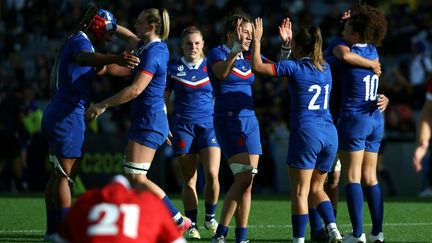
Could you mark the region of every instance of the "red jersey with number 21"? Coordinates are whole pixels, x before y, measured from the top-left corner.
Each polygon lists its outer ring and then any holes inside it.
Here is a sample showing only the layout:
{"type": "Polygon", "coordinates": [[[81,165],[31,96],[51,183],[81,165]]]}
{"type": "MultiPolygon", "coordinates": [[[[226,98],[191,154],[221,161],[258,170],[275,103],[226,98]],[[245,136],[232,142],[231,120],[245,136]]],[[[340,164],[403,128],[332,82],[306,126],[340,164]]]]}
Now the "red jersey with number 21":
{"type": "Polygon", "coordinates": [[[167,242],[171,242],[180,243],[185,241],[176,226],[166,207],[158,197],[150,192],[139,192],[130,188],[127,182],[123,176],[122,180],[116,180],[99,190],[91,190],[82,195],[72,207],[61,227],[59,234],[60,242],[69,242],[114,243],[118,242],[127,243],[138,242],[142,243],[167,242]]]}

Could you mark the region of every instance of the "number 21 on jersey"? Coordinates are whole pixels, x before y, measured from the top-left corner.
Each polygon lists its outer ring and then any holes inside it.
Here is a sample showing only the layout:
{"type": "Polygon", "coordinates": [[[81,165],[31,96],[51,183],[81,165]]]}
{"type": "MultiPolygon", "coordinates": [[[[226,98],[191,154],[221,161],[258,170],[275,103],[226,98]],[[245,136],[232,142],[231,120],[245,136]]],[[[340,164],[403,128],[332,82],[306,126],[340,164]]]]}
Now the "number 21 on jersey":
{"type": "Polygon", "coordinates": [[[123,204],[119,205],[106,203],[102,203],[94,206],[90,211],[88,215],[88,219],[89,223],[95,223],[88,227],[87,232],[88,236],[105,235],[116,235],[120,233],[127,237],[132,238],[137,238],[139,218],[140,209],[138,205],[134,204],[123,204]],[[118,223],[121,214],[124,215],[122,224],[118,223]],[[119,232],[119,225],[122,225],[122,230],[123,231],[119,232]]]}
{"type": "MultiPolygon", "coordinates": [[[[314,84],[315,85],[311,85],[308,90],[310,92],[315,92],[315,93],[310,101],[308,106],[308,110],[318,110],[321,108],[320,104],[317,104],[317,101],[320,95],[322,90],[321,86],[314,84]]],[[[324,95],[324,100],[323,109],[328,109],[328,104],[329,88],[329,84],[326,84],[324,87],[325,90],[324,95]]]]}

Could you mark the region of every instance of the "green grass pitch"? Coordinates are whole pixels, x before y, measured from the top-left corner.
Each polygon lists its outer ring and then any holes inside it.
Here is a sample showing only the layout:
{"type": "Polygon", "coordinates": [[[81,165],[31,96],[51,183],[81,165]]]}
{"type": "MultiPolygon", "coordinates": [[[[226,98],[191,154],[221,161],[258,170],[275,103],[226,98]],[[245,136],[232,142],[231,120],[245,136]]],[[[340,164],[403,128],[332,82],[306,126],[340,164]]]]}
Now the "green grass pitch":
{"type": "MultiPolygon", "coordinates": [[[[42,242],[42,238],[45,228],[45,217],[43,196],[39,194],[21,194],[17,195],[5,194],[0,194],[0,242],[42,242]]],[[[396,242],[406,243],[411,242],[432,242],[432,199],[402,198],[397,198],[385,201],[384,230],[387,243],[396,242]]],[[[292,230],[290,223],[290,202],[288,196],[253,196],[252,205],[249,221],[249,228],[248,239],[252,242],[290,242],[292,230]]],[[[350,229],[349,219],[345,201],[340,201],[338,211],[338,226],[342,233],[350,229]]],[[[202,238],[199,242],[210,242],[211,235],[203,228],[203,214],[204,208],[200,200],[198,223],[202,238]]],[[[365,204],[364,217],[364,229],[368,236],[371,228],[371,222],[366,202],[365,204]]],[[[228,235],[228,242],[234,242],[234,227],[230,227],[228,235]]],[[[176,205],[181,208],[181,202],[178,196],[172,198],[176,205]]],[[[308,228],[306,239],[310,243],[308,228]]],[[[218,211],[222,206],[220,202],[218,211]]]]}

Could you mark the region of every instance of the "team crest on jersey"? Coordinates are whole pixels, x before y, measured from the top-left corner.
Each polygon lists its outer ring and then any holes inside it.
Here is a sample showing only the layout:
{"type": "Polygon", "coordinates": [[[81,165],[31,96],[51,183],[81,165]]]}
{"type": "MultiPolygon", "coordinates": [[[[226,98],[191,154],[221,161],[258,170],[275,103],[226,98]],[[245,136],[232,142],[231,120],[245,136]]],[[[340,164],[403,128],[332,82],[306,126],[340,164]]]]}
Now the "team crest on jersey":
{"type": "Polygon", "coordinates": [[[182,76],[186,76],[186,73],[184,71],[184,65],[181,65],[177,67],[178,72],[179,71],[176,75],[177,76],[181,77],[182,76]]]}
{"type": "Polygon", "coordinates": [[[247,71],[248,69],[244,66],[241,67],[242,71],[247,71]]]}
{"type": "Polygon", "coordinates": [[[191,77],[192,81],[196,81],[197,79],[198,78],[194,75],[191,77]]]}

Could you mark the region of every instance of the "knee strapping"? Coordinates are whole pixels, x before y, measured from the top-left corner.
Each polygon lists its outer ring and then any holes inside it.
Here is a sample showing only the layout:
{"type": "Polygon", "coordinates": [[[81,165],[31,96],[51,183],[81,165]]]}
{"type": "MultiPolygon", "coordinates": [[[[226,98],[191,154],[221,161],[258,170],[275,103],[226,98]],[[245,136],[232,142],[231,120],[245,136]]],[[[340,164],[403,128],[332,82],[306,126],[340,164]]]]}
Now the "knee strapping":
{"type": "Polygon", "coordinates": [[[59,172],[60,172],[60,174],[64,176],[71,184],[75,184],[74,183],[73,179],[69,177],[64,170],[61,165],[59,161],[55,155],[50,154],[49,156],[49,160],[52,164],[53,162],[54,169],[59,172]]]}
{"type": "Polygon", "coordinates": [[[123,166],[124,168],[124,172],[127,174],[142,174],[146,175],[150,167],[151,163],[144,163],[128,162],[124,162],[123,166]]]}
{"type": "Polygon", "coordinates": [[[237,163],[232,163],[228,166],[230,166],[231,170],[233,173],[235,175],[239,173],[248,171],[252,173],[252,174],[256,174],[258,173],[258,169],[254,168],[252,165],[248,165],[237,163]]]}

